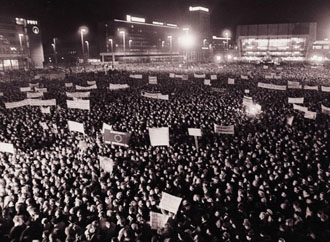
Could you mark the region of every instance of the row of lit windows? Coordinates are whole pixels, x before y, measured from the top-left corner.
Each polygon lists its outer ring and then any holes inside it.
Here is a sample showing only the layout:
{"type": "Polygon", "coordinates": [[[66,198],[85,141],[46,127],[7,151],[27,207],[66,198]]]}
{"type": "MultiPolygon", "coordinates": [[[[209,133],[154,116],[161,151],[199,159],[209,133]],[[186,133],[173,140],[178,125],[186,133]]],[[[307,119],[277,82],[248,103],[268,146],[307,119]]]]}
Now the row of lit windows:
{"type": "Polygon", "coordinates": [[[330,46],[326,45],[321,46],[323,45],[315,45],[314,44],[313,49],[319,50],[323,49],[328,50],[330,49],[330,46]]]}

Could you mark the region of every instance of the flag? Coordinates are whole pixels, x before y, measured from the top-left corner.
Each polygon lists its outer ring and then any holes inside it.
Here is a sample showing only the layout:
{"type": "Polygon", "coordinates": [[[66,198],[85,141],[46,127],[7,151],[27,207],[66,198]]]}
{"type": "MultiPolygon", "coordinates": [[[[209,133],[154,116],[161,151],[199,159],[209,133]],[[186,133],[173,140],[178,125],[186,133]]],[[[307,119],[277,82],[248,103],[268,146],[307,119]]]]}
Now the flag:
{"type": "Polygon", "coordinates": [[[131,135],[130,133],[114,131],[112,130],[105,129],[104,134],[104,142],[107,144],[119,145],[128,147],[131,135]]]}
{"type": "Polygon", "coordinates": [[[15,153],[13,144],[8,143],[0,142],[0,152],[6,152],[14,154],[15,153]]]}
{"type": "Polygon", "coordinates": [[[42,130],[48,130],[49,129],[48,125],[44,122],[39,121],[41,122],[39,122],[40,126],[44,129],[42,130]]]}
{"type": "Polygon", "coordinates": [[[330,115],[330,108],[325,106],[321,104],[321,107],[322,113],[329,115],[330,115]]]}
{"type": "Polygon", "coordinates": [[[102,156],[98,156],[100,164],[100,167],[105,171],[111,174],[112,174],[114,166],[114,162],[111,158],[102,156]]]}
{"type": "Polygon", "coordinates": [[[175,196],[172,195],[165,192],[162,192],[162,197],[159,206],[160,209],[163,209],[172,213],[176,214],[178,210],[182,200],[182,198],[175,196]]]}
{"type": "Polygon", "coordinates": [[[190,136],[202,136],[201,129],[197,128],[188,128],[188,132],[190,136]]]}
{"type": "Polygon", "coordinates": [[[287,124],[291,126],[292,126],[293,120],[294,120],[294,116],[289,117],[287,119],[287,124]]]}
{"type": "Polygon", "coordinates": [[[234,125],[227,126],[223,126],[215,124],[214,125],[214,132],[216,133],[225,134],[229,134],[234,135],[234,125]]]}
{"type": "Polygon", "coordinates": [[[235,79],[232,78],[228,78],[228,84],[233,85],[235,84],[235,79]]]}
{"type": "Polygon", "coordinates": [[[165,215],[161,213],[157,213],[152,211],[150,211],[150,225],[151,229],[156,230],[163,228],[167,222],[169,217],[168,215],[165,215]]]}
{"type": "Polygon", "coordinates": [[[304,98],[303,97],[299,98],[290,98],[289,96],[288,101],[288,103],[291,104],[295,103],[299,104],[303,104],[304,102],[304,98]]]}
{"type": "Polygon", "coordinates": [[[317,113],[316,112],[308,111],[306,113],[305,111],[304,118],[315,120],[316,118],[317,113]]]}
{"type": "Polygon", "coordinates": [[[157,76],[150,76],[148,77],[149,83],[150,84],[157,84],[158,83],[157,80],[157,76]]]}
{"type": "Polygon", "coordinates": [[[149,135],[151,146],[169,146],[169,128],[167,127],[163,127],[161,128],[149,128],[149,135]]]}
{"type": "Polygon", "coordinates": [[[211,85],[211,80],[209,79],[205,79],[204,81],[204,85],[212,86],[211,85]]]}
{"type": "Polygon", "coordinates": [[[102,131],[103,134],[107,128],[107,130],[112,130],[112,126],[107,124],[103,122],[102,131]]]}
{"type": "Polygon", "coordinates": [[[69,119],[68,124],[69,130],[72,132],[79,132],[85,134],[84,130],[84,126],[83,123],[76,122],[74,121],[70,121],[69,119]]]}

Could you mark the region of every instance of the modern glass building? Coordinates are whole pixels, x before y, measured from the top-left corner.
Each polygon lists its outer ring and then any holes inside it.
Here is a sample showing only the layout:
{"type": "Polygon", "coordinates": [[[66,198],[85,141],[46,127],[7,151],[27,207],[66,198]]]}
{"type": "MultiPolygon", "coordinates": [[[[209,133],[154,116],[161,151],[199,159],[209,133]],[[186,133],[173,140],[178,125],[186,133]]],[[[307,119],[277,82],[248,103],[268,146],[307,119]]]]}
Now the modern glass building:
{"type": "Polygon", "coordinates": [[[0,16],[0,71],[15,69],[32,68],[42,68],[44,59],[39,22],[36,20],[29,20],[21,18],[17,18],[3,17],[0,16]]]}
{"type": "Polygon", "coordinates": [[[316,30],[317,26],[316,23],[289,23],[285,24],[269,24],[247,25],[239,25],[237,28],[236,34],[239,51],[241,57],[272,57],[289,58],[304,59],[308,54],[311,49],[313,43],[316,39],[316,30]]]}

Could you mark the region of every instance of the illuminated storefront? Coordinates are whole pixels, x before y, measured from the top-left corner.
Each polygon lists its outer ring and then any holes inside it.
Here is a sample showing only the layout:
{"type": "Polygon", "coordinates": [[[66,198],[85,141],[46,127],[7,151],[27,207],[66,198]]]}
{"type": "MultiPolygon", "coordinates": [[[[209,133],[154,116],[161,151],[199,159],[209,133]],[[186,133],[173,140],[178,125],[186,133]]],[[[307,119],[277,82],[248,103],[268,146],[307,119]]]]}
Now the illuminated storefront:
{"type": "Polygon", "coordinates": [[[306,57],[311,48],[311,46],[316,37],[316,24],[312,23],[299,23],[295,24],[250,25],[242,25],[237,27],[237,41],[239,52],[241,57],[268,57],[293,58],[302,59],[306,57]]]}

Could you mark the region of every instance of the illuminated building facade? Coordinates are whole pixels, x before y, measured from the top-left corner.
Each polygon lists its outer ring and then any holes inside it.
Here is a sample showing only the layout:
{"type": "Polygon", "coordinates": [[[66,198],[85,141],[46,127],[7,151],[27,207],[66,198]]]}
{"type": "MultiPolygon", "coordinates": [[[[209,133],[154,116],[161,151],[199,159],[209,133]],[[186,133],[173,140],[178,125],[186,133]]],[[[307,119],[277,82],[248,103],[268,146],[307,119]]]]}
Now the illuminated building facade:
{"type": "Polygon", "coordinates": [[[190,6],[189,9],[188,19],[189,23],[189,31],[195,36],[196,40],[196,44],[194,54],[195,52],[195,60],[200,61],[207,61],[212,54],[212,49],[211,45],[212,41],[210,26],[210,13],[208,8],[200,6],[190,6]]]}
{"type": "Polygon", "coordinates": [[[44,59],[39,22],[35,20],[29,20],[21,18],[0,17],[0,71],[15,69],[30,68],[42,68],[43,66],[44,59]]]}
{"type": "Polygon", "coordinates": [[[100,55],[103,62],[119,61],[120,62],[138,62],[177,61],[182,60],[183,56],[180,54],[178,44],[178,37],[180,33],[179,27],[175,24],[158,21],[153,21],[147,22],[145,18],[135,17],[127,14],[126,20],[116,20],[103,22],[98,24],[98,46],[100,55]]]}
{"type": "Polygon", "coordinates": [[[240,56],[244,58],[265,57],[288,59],[305,59],[309,54],[312,44],[316,39],[316,23],[288,23],[286,24],[270,24],[248,25],[239,25],[236,32],[237,42],[240,56]]]}
{"type": "Polygon", "coordinates": [[[330,60],[330,40],[326,39],[327,40],[319,40],[314,42],[312,46],[312,50],[311,50],[309,55],[308,58],[313,61],[326,61],[330,60]]]}

